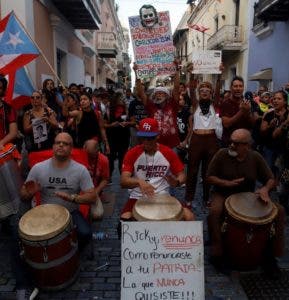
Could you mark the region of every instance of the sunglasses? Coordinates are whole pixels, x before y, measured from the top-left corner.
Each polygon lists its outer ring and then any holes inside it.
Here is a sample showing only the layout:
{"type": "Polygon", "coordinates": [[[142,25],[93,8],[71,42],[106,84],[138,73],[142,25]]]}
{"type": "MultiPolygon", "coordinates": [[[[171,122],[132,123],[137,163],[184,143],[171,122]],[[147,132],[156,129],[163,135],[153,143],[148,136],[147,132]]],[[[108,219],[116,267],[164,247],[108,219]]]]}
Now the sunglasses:
{"type": "Polygon", "coordinates": [[[55,141],[54,143],[55,145],[59,145],[63,144],[65,146],[71,146],[71,143],[63,141],[55,141]]]}
{"type": "Polygon", "coordinates": [[[37,100],[41,99],[41,96],[31,96],[31,99],[37,100]]]}
{"type": "Polygon", "coordinates": [[[238,141],[230,140],[229,143],[232,144],[237,145],[235,146],[241,145],[245,145],[249,143],[247,142],[238,141]]]}

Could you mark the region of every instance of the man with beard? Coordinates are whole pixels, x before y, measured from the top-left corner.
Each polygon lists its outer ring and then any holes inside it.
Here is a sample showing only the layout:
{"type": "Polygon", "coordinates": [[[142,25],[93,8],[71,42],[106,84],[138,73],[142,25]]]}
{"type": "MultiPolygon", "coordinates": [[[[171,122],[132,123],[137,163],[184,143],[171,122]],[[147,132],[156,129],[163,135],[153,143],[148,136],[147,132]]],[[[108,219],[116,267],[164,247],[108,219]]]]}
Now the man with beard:
{"type": "Polygon", "coordinates": [[[63,206],[70,211],[77,233],[80,250],[89,242],[92,234],[90,226],[81,214],[78,208],[80,203],[94,203],[96,199],[96,192],[94,188],[92,180],[88,171],[84,166],[71,159],[71,154],[73,146],[73,142],[71,136],[67,133],[62,132],[55,137],[53,148],[53,157],[43,161],[33,166],[29,173],[25,183],[22,187],[21,192],[22,199],[27,201],[31,200],[35,193],[39,191],[41,195],[41,204],[57,204],[63,206]]]}
{"type": "Polygon", "coordinates": [[[252,109],[250,100],[244,99],[243,95],[244,89],[244,81],[242,77],[237,76],[232,79],[231,84],[231,97],[220,105],[220,117],[222,118],[223,130],[222,143],[224,147],[228,147],[231,133],[235,130],[240,128],[244,128],[251,129],[254,123],[254,117],[252,109]]]}
{"type": "MultiPolygon", "coordinates": [[[[245,129],[237,129],[232,133],[228,148],[221,149],[215,155],[209,165],[207,175],[208,182],[213,185],[213,191],[211,197],[211,203],[209,208],[208,223],[208,228],[210,237],[211,257],[211,261],[217,269],[221,270],[224,265],[224,253],[222,244],[221,229],[221,225],[224,208],[224,204],[227,197],[236,193],[247,192],[255,192],[264,204],[264,205],[270,201],[269,192],[275,185],[273,174],[263,158],[258,152],[251,150],[250,145],[252,141],[251,135],[249,131],[245,129]],[[255,191],[255,186],[257,181],[264,184],[255,191]]],[[[271,247],[272,251],[267,254],[264,269],[269,274],[278,273],[279,270],[274,256],[282,256],[284,249],[284,237],[285,215],[284,208],[280,205],[275,203],[278,209],[278,213],[276,219],[274,220],[276,233],[271,247]]]]}
{"type": "MultiPolygon", "coordinates": [[[[180,77],[178,69],[179,63],[176,59],[174,62],[177,70],[174,79],[174,85],[173,90],[171,95],[170,91],[167,87],[161,86],[155,87],[150,98],[145,92],[144,88],[139,78],[136,81],[136,95],[140,98],[144,105],[147,113],[150,118],[157,120],[159,127],[160,134],[159,137],[159,142],[171,148],[177,147],[180,143],[179,135],[178,134],[177,119],[179,96],[179,91],[180,77]]],[[[138,68],[136,64],[134,64],[135,73],[138,68]]],[[[137,79],[137,73],[136,76],[137,79]]]]}

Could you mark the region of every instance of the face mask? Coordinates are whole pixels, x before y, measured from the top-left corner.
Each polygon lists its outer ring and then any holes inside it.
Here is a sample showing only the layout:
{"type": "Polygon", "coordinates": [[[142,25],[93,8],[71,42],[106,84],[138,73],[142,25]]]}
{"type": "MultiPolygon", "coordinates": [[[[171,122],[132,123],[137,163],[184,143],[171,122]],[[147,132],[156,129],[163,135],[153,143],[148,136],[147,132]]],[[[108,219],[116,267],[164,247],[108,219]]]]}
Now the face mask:
{"type": "Polygon", "coordinates": [[[238,155],[239,154],[235,151],[231,149],[228,149],[228,154],[232,157],[237,157],[238,155]]]}

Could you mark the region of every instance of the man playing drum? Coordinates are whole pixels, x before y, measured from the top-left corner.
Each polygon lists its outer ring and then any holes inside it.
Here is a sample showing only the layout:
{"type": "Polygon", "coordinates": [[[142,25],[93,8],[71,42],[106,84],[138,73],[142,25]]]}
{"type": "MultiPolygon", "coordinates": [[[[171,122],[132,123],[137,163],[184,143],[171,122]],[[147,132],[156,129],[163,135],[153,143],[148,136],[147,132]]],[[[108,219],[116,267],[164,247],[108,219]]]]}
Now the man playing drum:
{"type": "Polygon", "coordinates": [[[58,204],[63,206],[70,211],[73,221],[77,231],[79,246],[80,249],[84,247],[87,242],[91,239],[92,234],[90,226],[81,214],[78,209],[80,203],[94,203],[96,198],[96,194],[92,180],[88,171],[84,166],[71,159],[71,154],[73,143],[71,136],[67,133],[59,133],[55,139],[53,147],[53,157],[37,164],[33,166],[29,173],[25,183],[22,187],[21,192],[22,199],[29,200],[39,191],[41,195],[41,204],[58,204]]]}
{"type": "MultiPolygon", "coordinates": [[[[186,178],[184,171],[184,166],[174,151],[168,147],[158,143],[159,134],[158,123],[155,119],[149,118],[145,118],[140,122],[137,136],[142,140],[141,144],[134,147],[127,152],[124,159],[122,168],[121,183],[122,188],[126,188],[130,189],[130,194],[129,199],[122,211],[121,216],[121,220],[129,220],[133,219],[132,210],[138,199],[145,197],[150,198],[158,194],[169,194],[169,186],[176,187],[181,185],[185,182],[186,178]]],[[[188,221],[194,220],[194,215],[187,207],[183,207],[183,218],[188,221]]]]}
{"type": "MultiPolygon", "coordinates": [[[[250,149],[250,145],[252,140],[250,132],[245,129],[236,129],[231,135],[230,143],[229,147],[219,150],[213,158],[208,168],[207,177],[208,182],[213,185],[213,191],[211,195],[211,200],[208,218],[208,226],[211,245],[211,261],[217,269],[222,270],[225,262],[223,258],[224,253],[223,249],[221,233],[221,224],[224,211],[224,205],[226,198],[233,194],[245,192],[254,192],[262,202],[267,206],[270,201],[269,192],[274,186],[274,178],[270,169],[260,154],[250,149]],[[263,185],[255,191],[256,181],[260,181],[263,185]]],[[[272,245],[268,246],[268,250],[265,256],[263,267],[270,274],[279,272],[275,257],[282,256],[284,249],[284,237],[285,215],[284,209],[281,205],[275,204],[278,209],[277,217],[274,221],[276,230],[272,245]]]]}

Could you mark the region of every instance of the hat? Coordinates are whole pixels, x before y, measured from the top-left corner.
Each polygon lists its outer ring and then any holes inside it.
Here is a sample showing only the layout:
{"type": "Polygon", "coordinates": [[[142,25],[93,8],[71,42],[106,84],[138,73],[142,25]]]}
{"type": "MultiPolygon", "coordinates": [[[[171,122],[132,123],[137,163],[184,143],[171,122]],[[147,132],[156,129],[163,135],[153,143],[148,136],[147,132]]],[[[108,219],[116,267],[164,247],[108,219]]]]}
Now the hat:
{"type": "Polygon", "coordinates": [[[160,86],[159,86],[155,88],[154,88],[152,96],[154,96],[156,92],[162,92],[168,95],[169,96],[170,96],[170,92],[168,88],[160,86]]]}
{"type": "Polygon", "coordinates": [[[139,124],[139,129],[137,133],[137,136],[140,137],[154,137],[160,134],[159,133],[158,123],[155,119],[151,118],[146,118],[142,120],[141,120],[139,124]]]}
{"type": "Polygon", "coordinates": [[[271,93],[267,91],[268,92],[263,92],[261,95],[261,97],[269,96],[270,98],[271,94],[271,93]]]}

